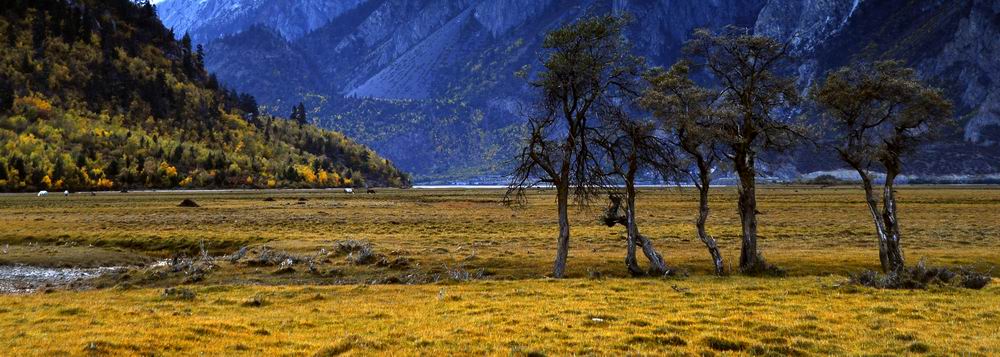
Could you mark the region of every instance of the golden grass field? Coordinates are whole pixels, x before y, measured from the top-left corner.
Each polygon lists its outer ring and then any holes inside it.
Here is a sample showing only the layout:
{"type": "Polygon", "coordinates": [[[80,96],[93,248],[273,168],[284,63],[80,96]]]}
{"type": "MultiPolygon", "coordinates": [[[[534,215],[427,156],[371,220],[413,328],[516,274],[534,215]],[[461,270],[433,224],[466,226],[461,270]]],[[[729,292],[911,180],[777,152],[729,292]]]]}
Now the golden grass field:
{"type": "MultiPolygon", "coordinates": [[[[694,234],[695,191],[687,189],[650,189],[640,192],[639,228],[652,239],[669,264],[686,274],[669,278],[628,278],[624,266],[624,230],[598,224],[602,204],[572,212],[573,229],[567,280],[547,280],[555,245],[556,221],[552,192],[532,192],[525,208],[513,209],[500,204],[502,190],[380,190],[376,195],[348,195],[332,191],[88,194],[63,196],[0,195],[0,244],[11,244],[0,264],[79,266],[139,264],[183,252],[194,256],[202,240],[212,255],[229,254],[245,245],[256,251],[266,247],[310,257],[346,239],[370,241],[377,252],[391,258],[406,258],[406,266],[355,265],[332,253],[315,273],[301,267],[276,275],[275,268],[223,263],[196,283],[178,275],[150,275],[147,268],[96,282],[100,289],[66,290],[20,295],[0,295],[0,355],[110,354],[115,355],[183,355],[492,354],[514,355],[629,354],[928,354],[1000,355],[1000,289],[995,282],[982,291],[940,287],[924,291],[887,291],[843,285],[848,273],[879,266],[875,238],[858,188],[768,187],[759,191],[761,247],[767,260],[787,270],[788,278],[712,277],[707,253],[694,234]],[[197,294],[193,301],[162,296],[163,288],[179,284],[197,294]],[[483,278],[460,282],[447,278],[451,271],[482,272],[483,278]],[[183,198],[193,198],[201,208],[176,207],[183,198]]],[[[984,271],[1000,262],[1000,188],[903,187],[899,193],[904,252],[910,265],[924,257],[930,265],[973,265],[984,271]]],[[[715,189],[709,229],[716,236],[729,265],[738,258],[738,224],[733,188],[715,189]]]]}

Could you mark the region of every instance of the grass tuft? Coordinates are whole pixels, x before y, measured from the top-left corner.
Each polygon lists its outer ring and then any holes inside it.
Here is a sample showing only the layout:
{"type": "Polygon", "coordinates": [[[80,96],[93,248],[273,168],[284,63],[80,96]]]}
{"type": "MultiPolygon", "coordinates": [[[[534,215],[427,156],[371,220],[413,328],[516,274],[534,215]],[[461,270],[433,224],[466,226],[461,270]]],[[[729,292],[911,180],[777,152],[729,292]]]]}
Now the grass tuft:
{"type": "Polygon", "coordinates": [[[713,350],[720,351],[743,351],[748,347],[746,342],[740,341],[731,340],[720,337],[710,336],[703,339],[704,344],[713,350]]]}

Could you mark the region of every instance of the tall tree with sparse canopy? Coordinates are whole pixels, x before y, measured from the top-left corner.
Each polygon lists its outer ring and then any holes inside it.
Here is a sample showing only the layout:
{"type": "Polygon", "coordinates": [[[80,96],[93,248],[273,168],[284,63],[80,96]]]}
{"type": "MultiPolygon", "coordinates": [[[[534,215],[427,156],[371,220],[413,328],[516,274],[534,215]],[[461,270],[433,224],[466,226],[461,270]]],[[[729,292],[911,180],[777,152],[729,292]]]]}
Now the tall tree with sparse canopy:
{"type": "Polygon", "coordinates": [[[539,98],[533,114],[529,116],[526,141],[516,158],[516,165],[505,198],[508,203],[523,203],[525,189],[540,184],[552,185],[556,190],[559,230],[553,276],[559,278],[564,276],[569,249],[570,227],[568,215],[569,199],[572,194],[578,202],[585,204],[606,186],[604,173],[592,143],[598,124],[595,117],[602,106],[615,105],[620,92],[628,89],[623,87],[622,80],[637,73],[635,58],[627,52],[629,47],[621,32],[628,20],[611,15],[586,18],[552,31],[545,36],[543,47],[547,53],[543,62],[544,68],[532,83],[539,93],[539,98]]]}
{"type": "Polygon", "coordinates": [[[730,119],[733,113],[724,106],[715,106],[716,102],[720,97],[719,93],[699,86],[690,79],[690,67],[687,61],[682,60],[675,64],[669,70],[656,69],[647,74],[648,87],[640,100],[641,105],[652,112],[669,143],[680,150],[687,158],[686,162],[675,162],[675,167],[687,174],[694,183],[699,192],[699,212],[696,221],[696,227],[698,236],[708,249],[717,275],[725,274],[724,263],[716,241],[707,231],[706,225],[709,214],[709,193],[712,176],[718,157],[720,142],[719,124],[730,119]]]}
{"type": "Polygon", "coordinates": [[[703,29],[696,30],[692,39],[684,46],[686,55],[708,71],[722,94],[719,104],[729,106],[735,114],[716,124],[721,139],[727,148],[726,155],[733,163],[733,168],[738,177],[738,207],[742,228],[740,271],[751,274],[762,273],[769,268],[757,248],[757,218],[756,183],[758,154],[764,150],[780,151],[789,148],[799,134],[801,127],[793,124],[783,110],[797,105],[799,99],[794,77],[781,75],[780,70],[789,63],[788,46],[768,37],[751,35],[748,29],[729,27],[719,34],[703,29]]]}
{"type": "Polygon", "coordinates": [[[829,129],[829,144],[843,161],[860,175],[868,208],[876,229],[882,270],[887,273],[899,271],[905,267],[901,246],[894,182],[902,170],[903,159],[952,123],[952,105],[939,90],[921,82],[913,70],[896,61],[883,61],[841,68],[830,73],[823,82],[811,91],[813,99],[824,112],[824,122],[829,129]],[[884,171],[885,177],[881,197],[874,190],[875,170],[884,171]]]}

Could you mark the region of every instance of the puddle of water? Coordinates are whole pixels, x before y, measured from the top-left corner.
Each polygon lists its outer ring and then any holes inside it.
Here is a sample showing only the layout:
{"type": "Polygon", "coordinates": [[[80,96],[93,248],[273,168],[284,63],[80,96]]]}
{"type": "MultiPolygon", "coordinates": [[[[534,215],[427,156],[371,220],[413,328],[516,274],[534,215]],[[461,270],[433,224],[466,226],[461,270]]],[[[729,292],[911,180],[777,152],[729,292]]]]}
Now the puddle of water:
{"type": "Polygon", "coordinates": [[[59,286],[95,278],[101,275],[126,269],[125,267],[77,268],[47,268],[28,266],[0,266],[0,294],[13,294],[30,293],[42,288],[50,286],[59,286]]]}

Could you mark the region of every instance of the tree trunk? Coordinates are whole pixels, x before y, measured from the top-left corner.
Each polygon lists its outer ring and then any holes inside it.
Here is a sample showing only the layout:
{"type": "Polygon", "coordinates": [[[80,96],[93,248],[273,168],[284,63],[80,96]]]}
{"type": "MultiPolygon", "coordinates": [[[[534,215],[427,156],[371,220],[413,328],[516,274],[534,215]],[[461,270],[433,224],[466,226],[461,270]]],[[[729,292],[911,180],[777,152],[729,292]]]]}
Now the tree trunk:
{"type": "Polygon", "coordinates": [[[883,200],[883,217],[886,241],[885,248],[886,258],[887,264],[883,264],[883,270],[887,272],[894,272],[902,270],[905,266],[900,243],[900,231],[897,218],[896,203],[894,192],[894,180],[897,173],[889,171],[884,185],[883,200]]]}
{"type": "Polygon", "coordinates": [[[747,149],[736,151],[735,168],[739,177],[738,193],[739,195],[738,202],[742,228],[742,234],[740,264],[740,270],[751,270],[758,266],[757,235],[757,228],[755,186],[755,158],[753,153],[747,149]]]}
{"type": "Polygon", "coordinates": [[[857,170],[861,176],[867,205],[875,226],[878,243],[880,262],[883,271],[888,272],[889,264],[887,254],[887,243],[888,239],[886,233],[884,222],[879,209],[879,200],[874,191],[872,180],[866,171],[862,170],[857,170]]]}
{"type": "Polygon", "coordinates": [[[637,248],[637,242],[635,238],[632,234],[628,234],[627,239],[627,250],[625,260],[625,264],[627,269],[632,276],[639,276],[644,274],[644,272],[639,265],[637,261],[636,254],[637,248]]]}
{"type": "Polygon", "coordinates": [[[554,264],[553,275],[554,278],[563,278],[566,267],[569,247],[570,235],[570,225],[568,215],[568,204],[569,188],[565,185],[561,184],[557,186],[557,199],[559,222],[559,234],[557,246],[557,252],[554,264]]]}
{"type": "Polygon", "coordinates": [[[872,180],[869,174],[863,170],[857,170],[862,178],[862,182],[866,197],[866,202],[875,225],[878,241],[880,265],[884,273],[899,271],[905,266],[901,249],[898,222],[896,218],[896,204],[893,189],[895,174],[887,174],[883,192],[881,213],[879,207],[879,199],[875,192],[872,180]]]}
{"type": "MultiPolygon", "coordinates": [[[[649,273],[653,275],[662,275],[667,273],[667,264],[663,261],[663,257],[656,251],[656,247],[653,247],[653,242],[639,233],[639,226],[635,220],[635,187],[632,187],[631,192],[626,199],[625,212],[626,219],[628,223],[628,231],[629,241],[642,247],[642,252],[649,261],[649,273]]],[[[635,258],[635,248],[633,245],[631,253],[633,261],[635,258]]]]}
{"type": "Polygon", "coordinates": [[[697,231],[699,238],[706,246],[712,259],[716,275],[724,275],[725,273],[722,257],[717,246],[716,240],[707,233],[706,226],[707,220],[710,212],[708,203],[710,184],[710,170],[704,162],[699,162],[699,176],[700,184],[698,185],[699,195],[699,214],[696,223],[697,231]]]}
{"type": "MultiPolygon", "coordinates": [[[[664,275],[667,271],[667,267],[662,257],[656,250],[651,241],[640,234],[635,217],[636,206],[635,202],[636,194],[634,183],[634,174],[630,177],[626,184],[626,204],[625,208],[626,214],[626,222],[628,239],[630,243],[630,249],[629,253],[635,261],[635,244],[640,245],[644,253],[650,264],[649,273],[653,275],[664,275]]],[[[630,271],[633,267],[629,267],[630,271]]],[[[639,273],[642,273],[640,269],[639,273]]]]}

